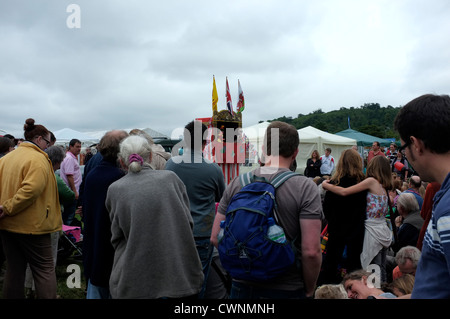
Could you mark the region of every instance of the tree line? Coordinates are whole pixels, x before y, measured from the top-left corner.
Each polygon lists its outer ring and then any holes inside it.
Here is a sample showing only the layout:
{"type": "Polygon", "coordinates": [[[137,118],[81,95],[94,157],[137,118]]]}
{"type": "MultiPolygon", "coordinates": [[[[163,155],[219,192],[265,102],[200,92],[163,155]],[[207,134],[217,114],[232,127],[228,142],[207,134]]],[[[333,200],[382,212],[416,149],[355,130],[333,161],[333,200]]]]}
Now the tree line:
{"type": "Polygon", "coordinates": [[[349,107],[351,108],[342,107],[338,110],[327,112],[323,112],[320,108],[306,115],[300,114],[295,118],[288,116],[283,116],[269,121],[282,121],[291,124],[299,129],[309,126],[312,126],[316,128],[333,134],[349,128],[350,121],[350,128],[367,134],[382,138],[394,138],[399,139],[398,133],[394,131],[393,124],[396,116],[401,108],[389,105],[385,107],[381,107],[379,103],[366,103],[359,107],[349,107]]]}

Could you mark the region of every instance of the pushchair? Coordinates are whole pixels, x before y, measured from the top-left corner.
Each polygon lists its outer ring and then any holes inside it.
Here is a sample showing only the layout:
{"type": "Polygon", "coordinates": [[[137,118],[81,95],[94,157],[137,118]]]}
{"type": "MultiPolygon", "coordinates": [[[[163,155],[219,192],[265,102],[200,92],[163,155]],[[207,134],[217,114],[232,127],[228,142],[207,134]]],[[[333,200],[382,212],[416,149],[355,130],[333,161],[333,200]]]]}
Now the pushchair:
{"type": "Polygon", "coordinates": [[[72,226],[62,225],[62,234],[59,240],[58,245],[58,256],[57,260],[61,261],[69,258],[82,259],[82,250],[83,238],[81,232],[81,227],[77,226],[72,226]]]}

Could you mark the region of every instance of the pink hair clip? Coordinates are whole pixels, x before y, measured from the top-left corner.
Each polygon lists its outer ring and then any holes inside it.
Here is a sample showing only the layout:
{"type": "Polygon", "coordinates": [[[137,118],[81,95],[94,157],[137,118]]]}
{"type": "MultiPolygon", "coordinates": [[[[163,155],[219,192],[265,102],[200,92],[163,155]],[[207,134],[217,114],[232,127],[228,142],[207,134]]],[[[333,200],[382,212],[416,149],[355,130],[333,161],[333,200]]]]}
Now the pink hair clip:
{"type": "Polygon", "coordinates": [[[129,155],[129,162],[130,164],[134,162],[140,162],[141,166],[143,165],[144,161],[142,157],[138,154],[134,154],[136,153],[129,155]]]}

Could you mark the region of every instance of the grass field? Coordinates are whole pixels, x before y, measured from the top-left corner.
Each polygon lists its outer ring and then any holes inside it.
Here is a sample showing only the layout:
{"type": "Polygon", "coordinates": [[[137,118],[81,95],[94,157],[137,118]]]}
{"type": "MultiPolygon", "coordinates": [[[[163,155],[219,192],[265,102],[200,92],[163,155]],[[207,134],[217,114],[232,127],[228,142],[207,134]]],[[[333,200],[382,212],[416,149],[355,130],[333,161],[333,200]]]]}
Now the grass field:
{"type": "MultiPolygon", "coordinates": [[[[82,262],[75,259],[69,258],[65,260],[60,262],[59,262],[56,268],[57,284],[57,292],[58,298],[63,299],[85,299],[86,293],[86,283],[84,278],[82,262]],[[79,289],[76,287],[72,287],[76,281],[74,277],[78,277],[80,285],[79,289]],[[75,273],[71,268],[79,269],[79,273],[75,273]],[[69,267],[69,265],[78,265],[74,266],[69,267]]],[[[6,269],[6,265],[3,265],[0,278],[0,295],[2,298],[3,283],[4,273],[6,269]]],[[[26,290],[24,287],[24,295],[26,294],[26,290]]]]}
{"type": "Polygon", "coordinates": [[[56,268],[57,284],[57,292],[58,298],[65,299],[85,299],[86,295],[86,284],[83,272],[83,266],[81,261],[70,258],[59,263],[56,268]],[[77,279],[81,280],[80,281],[80,287],[73,287],[77,279]],[[77,266],[80,271],[77,274],[77,266]],[[77,265],[76,267],[70,266],[71,265],[77,265]]]}

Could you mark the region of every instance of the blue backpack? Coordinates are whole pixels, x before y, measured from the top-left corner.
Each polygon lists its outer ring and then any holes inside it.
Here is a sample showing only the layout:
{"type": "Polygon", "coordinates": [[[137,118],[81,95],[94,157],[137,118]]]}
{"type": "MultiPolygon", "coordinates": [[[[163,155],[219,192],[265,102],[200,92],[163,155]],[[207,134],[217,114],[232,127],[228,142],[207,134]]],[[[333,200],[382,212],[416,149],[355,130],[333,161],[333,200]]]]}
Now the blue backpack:
{"type": "Polygon", "coordinates": [[[275,213],[277,206],[275,195],[276,189],[290,177],[301,175],[290,171],[286,171],[278,175],[270,182],[254,176],[251,172],[240,176],[242,189],[232,197],[227,209],[223,235],[219,242],[218,249],[222,266],[228,271],[232,278],[253,281],[262,281],[271,279],[283,273],[294,264],[295,256],[289,240],[282,244],[273,241],[268,238],[267,233],[269,227],[268,222],[268,217],[277,218],[275,213]]]}

